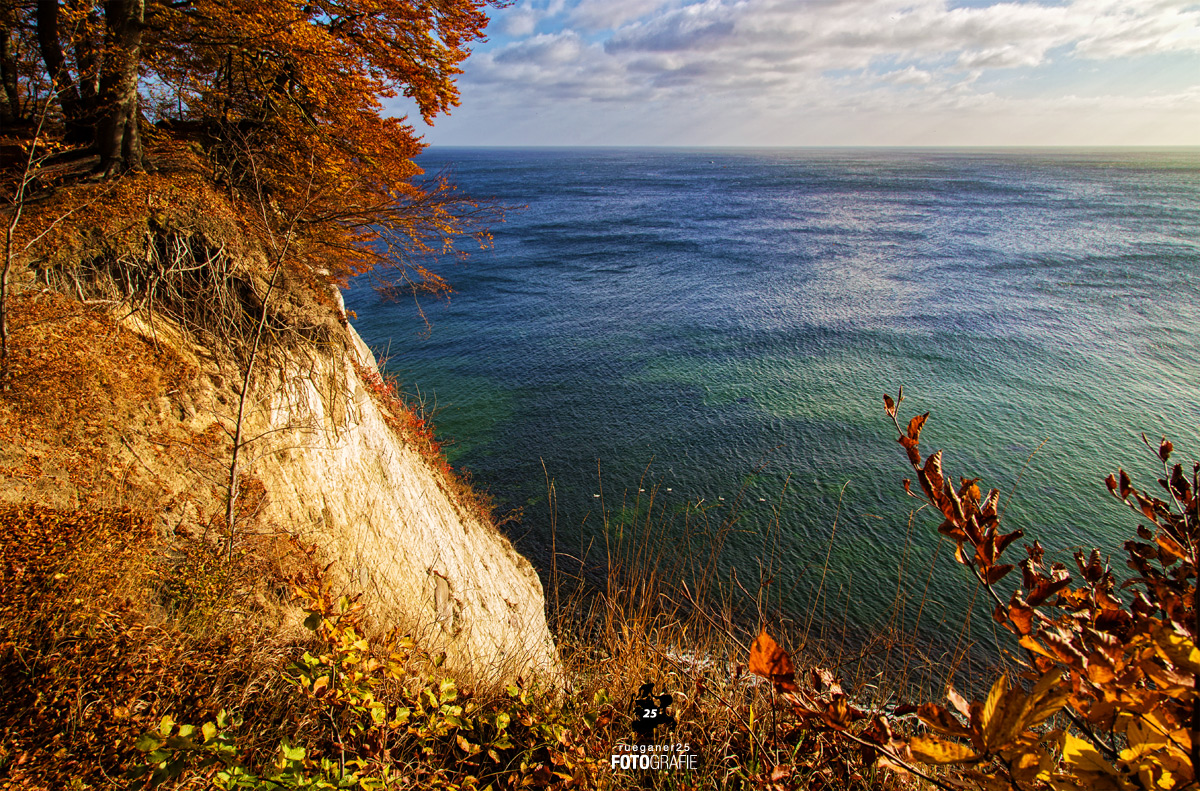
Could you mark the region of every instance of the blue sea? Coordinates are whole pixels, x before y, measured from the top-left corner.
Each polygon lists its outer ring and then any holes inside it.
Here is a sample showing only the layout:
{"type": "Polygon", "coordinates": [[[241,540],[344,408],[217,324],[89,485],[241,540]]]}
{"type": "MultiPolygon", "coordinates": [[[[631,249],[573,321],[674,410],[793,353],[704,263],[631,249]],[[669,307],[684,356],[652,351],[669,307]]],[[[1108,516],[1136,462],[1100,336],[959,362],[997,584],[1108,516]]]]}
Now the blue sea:
{"type": "MultiPolygon", "coordinates": [[[[944,449],[946,471],[1004,492],[1004,520],[1071,566],[1073,547],[1100,545],[1123,573],[1119,543],[1132,535],[1138,519],[1107,494],[1102,478],[1122,466],[1147,488],[1161,472],[1138,435],[1171,437],[1182,459],[1200,456],[1200,150],[855,150],[431,149],[417,160],[429,172],[447,170],[464,191],[514,206],[494,229],[493,249],[436,265],[456,291],[448,303],[425,303],[429,330],[408,301],[384,302],[362,281],[346,293],[358,330],[408,389],[433,406],[453,464],[469,470],[504,510],[524,509],[509,534],[545,573],[550,564],[547,477],[554,480],[559,564],[575,563],[606,514],[618,524],[641,489],[657,488],[656,503],[673,513],[700,505],[714,519],[739,511],[724,560],[752,594],[763,567],[776,577],[774,596],[799,617],[813,607],[828,551],[823,617],[868,628],[886,618],[899,590],[911,622],[935,553],[939,555],[921,630],[956,635],[972,592],[928,510],[916,514],[900,483],[911,472],[883,408],[883,394],[906,389],[901,416],[930,411],[921,447],[944,449]]],[[[973,639],[990,640],[991,628],[980,622],[973,639]]]]}

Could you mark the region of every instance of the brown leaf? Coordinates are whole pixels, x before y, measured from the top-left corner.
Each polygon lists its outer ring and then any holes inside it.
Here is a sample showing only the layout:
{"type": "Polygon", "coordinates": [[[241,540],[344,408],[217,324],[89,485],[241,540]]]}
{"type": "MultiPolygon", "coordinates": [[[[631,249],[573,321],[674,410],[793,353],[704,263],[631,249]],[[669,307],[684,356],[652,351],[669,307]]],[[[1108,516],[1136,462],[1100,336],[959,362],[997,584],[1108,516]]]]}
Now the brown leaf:
{"type": "Polygon", "coordinates": [[[794,693],[798,689],[794,682],[794,666],[787,652],[779,646],[763,627],[750,649],[748,665],[750,672],[772,681],[778,689],[794,693]]]}
{"type": "Polygon", "coordinates": [[[1031,634],[1033,630],[1034,610],[1023,602],[1015,594],[1007,609],[1008,618],[1016,629],[1018,634],[1023,635],[1031,634]]]}
{"type": "Polygon", "coordinates": [[[1133,492],[1142,513],[1149,520],[1157,524],[1158,522],[1158,516],[1155,510],[1155,502],[1144,496],[1139,492],[1133,492]]]}
{"type": "Polygon", "coordinates": [[[1156,544],[1169,554],[1183,560],[1187,559],[1186,551],[1176,540],[1164,532],[1160,531],[1155,537],[1156,544]]]}
{"type": "Polygon", "coordinates": [[[885,411],[889,416],[894,418],[896,415],[896,406],[890,395],[885,393],[883,397],[885,406],[885,411]]]}
{"type": "Polygon", "coordinates": [[[815,690],[819,692],[831,691],[838,695],[842,692],[841,688],[833,674],[827,669],[817,666],[813,666],[810,670],[810,676],[811,682],[815,690]]]}
{"type": "Polygon", "coordinates": [[[984,574],[985,580],[989,585],[994,584],[1013,570],[1014,566],[1011,564],[1001,564],[1003,565],[993,566],[987,569],[984,574]]]}
{"type": "Polygon", "coordinates": [[[1165,463],[1168,461],[1173,449],[1173,444],[1164,437],[1163,437],[1161,441],[1158,453],[1161,460],[1165,463]]]}
{"type": "Polygon", "coordinates": [[[957,711],[969,720],[971,715],[969,705],[966,700],[952,686],[948,686],[947,693],[947,698],[957,711]]]}
{"type": "Polygon", "coordinates": [[[906,431],[907,435],[915,442],[919,440],[919,435],[925,423],[929,416],[929,411],[923,414],[915,416],[909,421],[906,431]]]}
{"type": "Polygon", "coordinates": [[[980,513],[984,516],[995,516],[997,513],[1000,493],[998,489],[991,489],[986,498],[980,505],[980,513]]]}
{"type": "Polygon", "coordinates": [[[1173,466],[1170,482],[1171,490],[1175,497],[1186,505],[1190,504],[1191,496],[1191,486],[1182,472],[1182,467],[1179,463],[1173,466]]]}
{"type": "Polygon", "coordinates": [[[893,732],[886,718],[880,715],[876,715],[871,721],[869,725],[862,733],[863,738],[875,744],[883,746],[890,746],[895,737],[893,732]]]}
{"type": "Polygon", "coordinates": [[[1035,607],[1041,604],[1051,596],[1057,593],[1067,587],[1071,581],[1069,576],[1061,579],[1053,581],[1047,580],[1040,582],[1033,592],[1031,592],[1027,598],[1027,603],[1031,606],[1035,607]]]}
{"type": "Polygon", "coordinates": [[[919,719],[932,729],[943,734],[967,738],[970,734],[969,730],[958,721],[947,709],[932,703],[923,703],[917,709],[917,715],[919,719]]]}
{"type": "Polygon", "coordinates": [[[932,494],[931,499],[940,506],[944,496],[941,491],[944,486],[944,479],[941,465],[942,451],[938,450],[929,456],[926,460],[923,470],[932,494]]]}
{"type": "Polygon", "coordinates": [[[1186,689],[1195,689],[1195,675],[1182,671],[1174,667],[1164,667],[1160,665],[1156,658],[1152,657],[1142,662],[1140,666],[1145,674],[1155,682],[1161,689],[1169,690],[1173,688],[1186,689]]]}
{"type": "Polygon", "coordinates": [[[1108,489],[1114,496],[1118,496],[1118,483],[1115,475],[1110,473],[1105,479],[1105,483],[1108,489]]]}
{"type": "Polygon", "coordinates": [[[1130,478],[1128,475],[1123,469],[1119,469],[1119,494],[1122,499],[1127,499],[1133,491],[1130,478]]]}
{"type": "Polygon", "coordinates": [[[997,557],[1002,554],[1009,545],[1018,538],[1023,537],[1024,533],[1021,528],[1011,533],[1000,536],[997,542],[996,553],[997,557]]]}

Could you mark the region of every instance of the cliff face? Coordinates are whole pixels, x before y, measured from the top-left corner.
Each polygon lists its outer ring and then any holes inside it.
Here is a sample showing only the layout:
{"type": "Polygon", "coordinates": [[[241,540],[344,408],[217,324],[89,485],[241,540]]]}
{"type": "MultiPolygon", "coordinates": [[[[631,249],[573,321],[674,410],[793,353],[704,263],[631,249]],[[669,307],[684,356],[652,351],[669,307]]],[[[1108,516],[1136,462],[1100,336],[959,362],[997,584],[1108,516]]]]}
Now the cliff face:
{"type": "MultiPolygon", "coordinates": [[[[458,502],[446,480],[388,424],[397,422],[360,375],[377,373],[376,360],[352,328],[339,324],[330,308],[318,333],[275,346],[261,355],[243,423],[242,487],[235,543],[299,537],[337,593],[362,594],[369,623],[381,632],[395,627],[432,652],[445,651],[448,666],[478,679],[503,680],[522,675],[554,684],[561,676],[557,653],[545,622],[543,593],[536,572],[499,531],[458,502]]],[[[54,508],[131,507],[156,514],[169,558],[173,539],[221,546],[225,492],[241,375],[236,365],[166,319],[94,299],[91,304],[30,286],[18,302],[18,316],[29,329],[22,335],[13,393],[0,403],[0,502],[38,504],[54,508]]],[[[298,610],[288,609],[286,589],[277,591],[279,603],[258,602],[283,630],[299,629],[298,610]]]]}
{"type": "Polygon", "coordinates": [[[510,678],[532,672],[546,681],[558,678],[558,657],[545,621],[543,592],[536,572],[503,535],[456,502],[437,471],[394,433],[353,363],[370,372],[377,371],[375,358],[351,327],[348,353],[340,359],[313,355],[301,365],[273,372],[272,385],[259,391],[260,406],[247,423],[251,435],[263,435],[267,443],[257,451],[266,457],[251,470],[267,489],[263,517],[322,549],[345,589],[363,592],[369,613],[379,626],[397,626],[431,650],[446,650],[448,664],[488,678],[510,678]]]}

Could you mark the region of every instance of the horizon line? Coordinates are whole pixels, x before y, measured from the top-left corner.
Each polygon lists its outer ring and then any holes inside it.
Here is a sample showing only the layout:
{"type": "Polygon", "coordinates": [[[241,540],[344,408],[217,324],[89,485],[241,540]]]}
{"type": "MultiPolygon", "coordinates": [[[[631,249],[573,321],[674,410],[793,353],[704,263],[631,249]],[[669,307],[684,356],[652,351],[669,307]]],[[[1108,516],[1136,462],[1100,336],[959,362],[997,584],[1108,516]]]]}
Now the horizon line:
{"type": "Polygon", "coordinates": [[[845,145],[759,145],[741,144],[737,145],[719,144],[691,145],[667,144],[628,144],[622,145],[570,144],[553,143],[547,144],[442,143],[431,143],[426,145],[425,150],[436,148],[515,149],[584,149],[607,150],[635,149],[710,150],[948,150],[1139,150],[1200,150],[1200,143],[1186,144],[995,144],[935,144],[925,145],[881,144],[845,145]]]}

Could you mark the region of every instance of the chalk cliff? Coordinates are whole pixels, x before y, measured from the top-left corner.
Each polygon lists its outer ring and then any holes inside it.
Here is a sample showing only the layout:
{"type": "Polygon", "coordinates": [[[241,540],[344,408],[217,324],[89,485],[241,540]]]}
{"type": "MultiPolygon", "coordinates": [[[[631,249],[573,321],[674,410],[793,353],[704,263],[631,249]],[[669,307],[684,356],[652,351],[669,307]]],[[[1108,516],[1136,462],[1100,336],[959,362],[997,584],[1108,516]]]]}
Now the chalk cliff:
{"type": "Polygon", "coordinates": [[[447,651],[447,662],[478,675],[509,678],[531,670],[546,681],[558,677],[557,653],[545,622],[543,592],[535,570],[496,529],[456,502],[437,471],[395,434],[358,370],[377,371],[375,358],[352,328],[347,329],[351,342],[341,359],[316,356],[271,378],[275,385],[262,394],[265,407],[250,422],[250,432],[269,436],[269,458],[253,470],[266,487],[265,517],[317,546],[329,557],[347,588],[363,592],[372,617],[378,624],[399,626],[430,649],[447,651]]]}
{"type": "MultiPolygon", "coordinates": [[[[444,474],[404,440],[387,400],[378,398],[377,361],[344,317],[337,291],[322,311],[313,310],[309,291],[309,329],[275,344],[261,354],[243,421],[242,485],[236,536],[244,545],[250,536],[296,536],[338,593],[361,594],[369,624],[381,632],[396,627],[433,652],[445,651],[447,666],[477,678],[508,679],[521,675],[554,684],[560,677],[559,660],[545,620],[543,592],[536,572],[497,529],[460,501],[444,474]]],[[[45,314],[53,320],[31,326],[49,333],[43,341],[21,339],[30,350],[17,360],[20,387],[44,386],[51,397],[25,398],[26,412],[5,410],[0,421],[0,503],[35,503],[54,508],[133,507],[157,514],[169,556],[174,535],[221,545],[225,492],[242,369],[170,320],[102,299],[80,300],[25,282],[20,316],[45,314]]],[[[265,602],[281,629],[299,629],[299,610],[265,602]]],[[[280,298],[280,316],[288,311],[286,288],[280,298]]]]}

